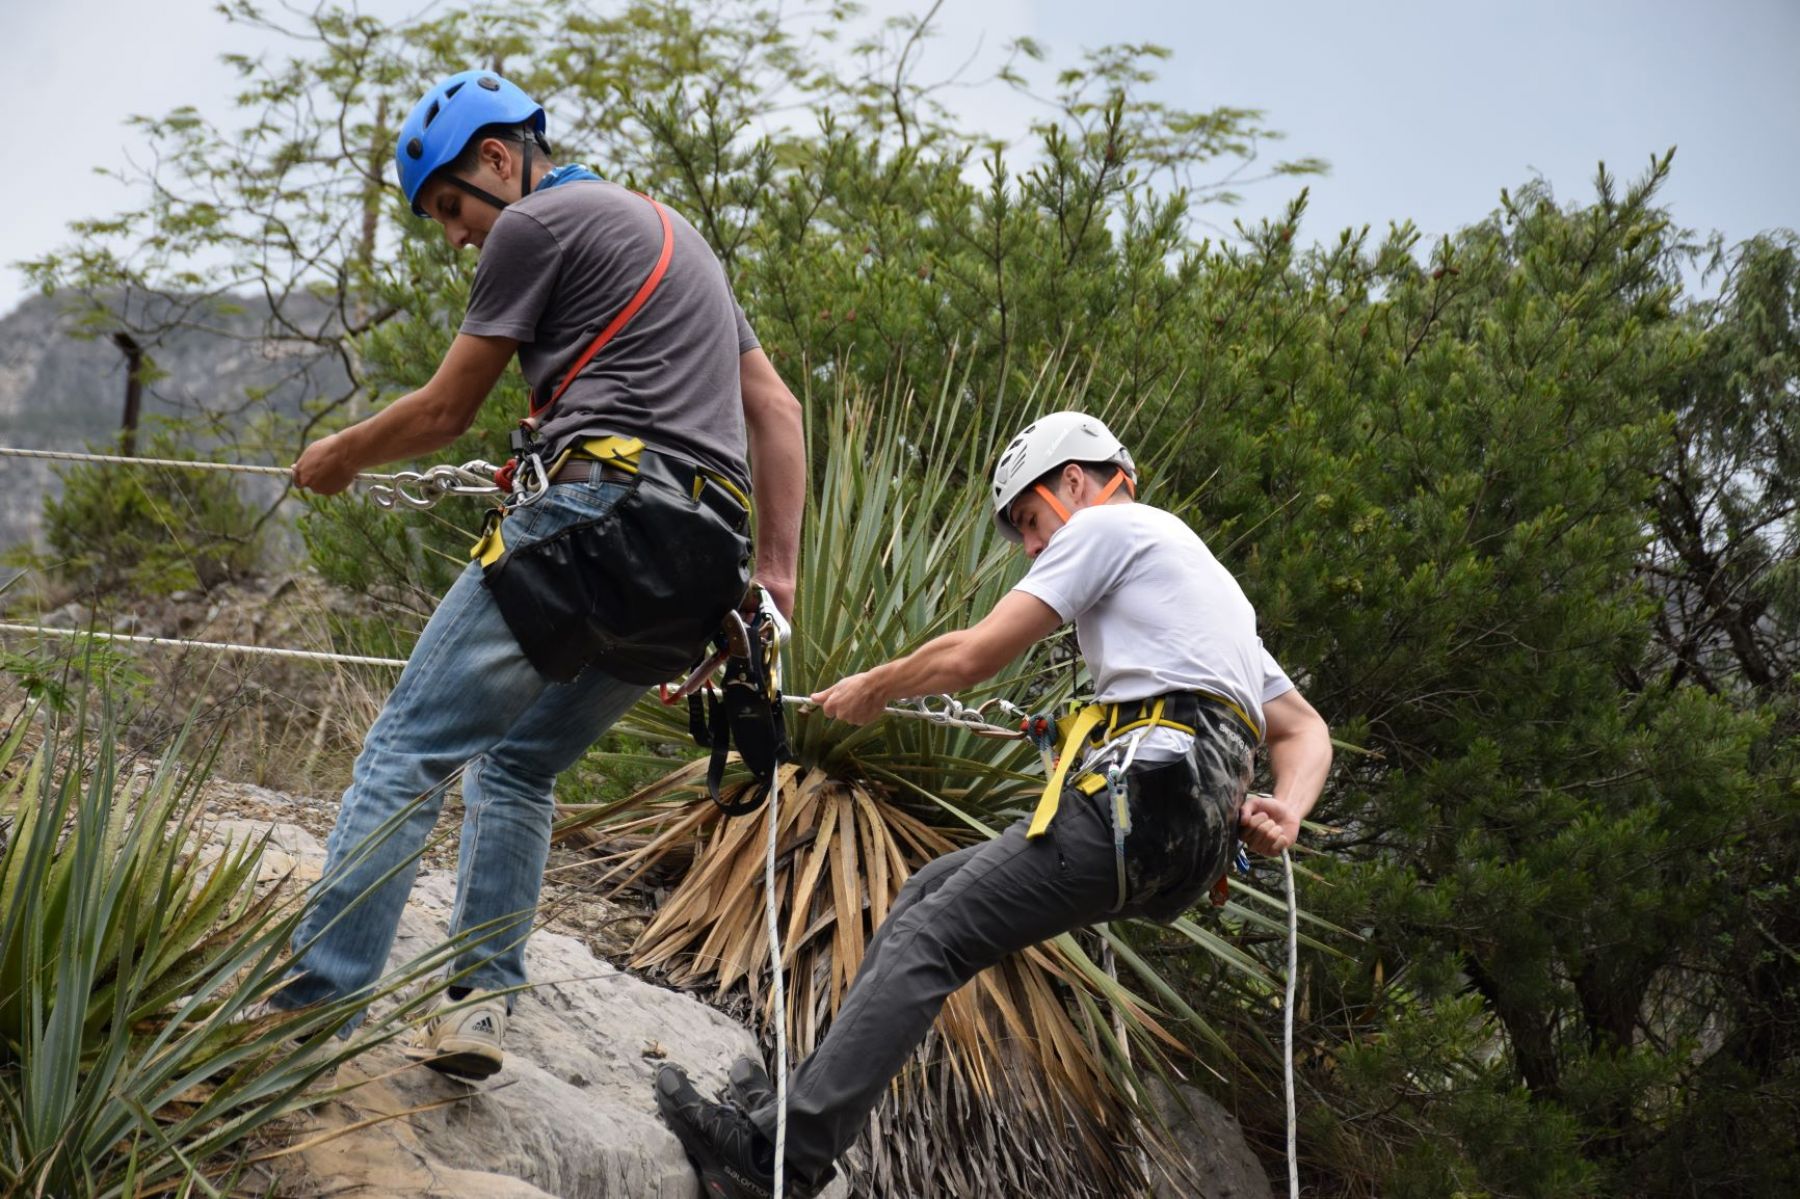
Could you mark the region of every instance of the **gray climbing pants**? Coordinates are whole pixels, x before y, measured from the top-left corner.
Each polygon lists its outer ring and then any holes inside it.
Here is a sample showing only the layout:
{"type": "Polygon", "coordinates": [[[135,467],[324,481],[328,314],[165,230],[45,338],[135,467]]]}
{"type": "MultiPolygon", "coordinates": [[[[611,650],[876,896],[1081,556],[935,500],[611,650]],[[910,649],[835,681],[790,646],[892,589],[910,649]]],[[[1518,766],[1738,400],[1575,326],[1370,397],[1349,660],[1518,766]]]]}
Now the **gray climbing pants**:
{"type": "MultiPolygon", "coordinates": [[[[873,939],[827,1036],[795,1073],[788,1094],[786,1156],[789,1169],[799,1178],[814,1178],[854,1142],[889,1083],[924,1037],[946,999],[981,970],[1020,950],[1074,929],[1110,919],[1138,916],[1167,921],[1191,908],[1224,872],[1235,853],[1238,812],[1251,778],[1253,745],[1234,717],[1204,711],[1191,754],[1175,761],[1133,766],[1126,779],[1131,811],[1130,832],[1125,840],[1126,894],[1122,907],[1113,822],[1105,791],[1093,796],[1067,786],[1048,832],[1036,839],[1026,838],[1027,819],[1020,819],[996,838],[938,858],[911,876],[873,939]]],[[[772,1101],[751,1114],[766,1136],[774,1140],[777,1109],[772,1101]]]]}

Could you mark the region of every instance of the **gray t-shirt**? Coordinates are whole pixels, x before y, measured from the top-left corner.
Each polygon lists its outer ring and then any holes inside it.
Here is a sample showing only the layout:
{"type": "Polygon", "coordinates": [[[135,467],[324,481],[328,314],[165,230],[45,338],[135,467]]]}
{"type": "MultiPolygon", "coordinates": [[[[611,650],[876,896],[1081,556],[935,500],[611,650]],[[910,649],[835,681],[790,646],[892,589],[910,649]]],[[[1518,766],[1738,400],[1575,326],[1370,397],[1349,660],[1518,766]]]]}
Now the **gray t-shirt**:
{"type": "MultiPolygon", "coordinates": [[[[553,454],[580,437],[610,434],[627,435],[749,485],[738,357],[759,345],[708,242],[679,214],[665,204],[673,230],[673,252],[668,268],[652,296],[584,369],[547,415],[541,431],[553,454]]],[[[538,405],[548,401],[569,367],[636,293],[658,261],[663,242],[662,226],[650,200],[615,184],[590,180],[565,183],[526,197],[501,213],[483,245],[462,333],[518,339],[520,366],[538,405]]]]}
{"type": "MultiPolygon", "coordinates": [[[[1180,690],[1198,690],[1231,700],[1263,730],[1263,705],[1294,686],[1259,640],[1254,609],[1235,580],[1187,525],[1171,513],[1139,502],[1081,508],[1053,535],[1016,588],[1047,603],[1064,621],[1074,621],[1082,654],[1102,702],[1126,702],[1180,690]]],[[[1144,746],[1185,747],[1185,735],[1157,728],[1144,746]]]]}

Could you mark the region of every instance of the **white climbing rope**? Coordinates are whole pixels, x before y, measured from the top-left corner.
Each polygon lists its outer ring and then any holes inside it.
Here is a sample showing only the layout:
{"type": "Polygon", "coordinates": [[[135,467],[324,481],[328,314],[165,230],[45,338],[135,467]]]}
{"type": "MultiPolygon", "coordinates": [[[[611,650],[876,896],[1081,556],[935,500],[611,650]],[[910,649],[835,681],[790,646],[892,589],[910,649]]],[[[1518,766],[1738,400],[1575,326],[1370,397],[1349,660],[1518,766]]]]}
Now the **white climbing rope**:
{"type": "Polygon", "coordinates": [[[1288,918],[1288,948],[1286,994],[1284,1005],[1284,1074],[1287,1128],[1287,1158],[1290,1199],[1300,1199],[1297,1156],[1297,1128],[1294,1071],[1294,1009],[1297,992],[1297,905],[1292,863],[1288,850],[1284,849],[1281,856],[1283,866],[1288,918]]]}
{"type": "Polygon", "coordinates": [[[778,763],[769,799],[767,849],[765,867],[765,910],[769,937],[776,1053],[775,1085],[776,1093],[776,1123],[772,1199],[782,1199],[784,1189],[788,1058],[786,1033],[787,1013],[776,891],[776,860],[780,790],[780,767],[778,763]]]}
{"type": "Polygon", "coordinates": [[[96,630],[68,629],[37,625],[0,623],[0,633],[34,634],[70,638],[91,638],[100,640],[239,653],[249,655],[345,664],[402,667],[406,665],[405,659],[366,656],[188,639],[130,635],[96,630]]]}
{"type": "MultiPolygon", "coordinates": [[[[498,497],[502,491],[492,480],[497,466],[479,459],[459,465],[439,464],[422,471],[403,470],[391,473],[358,473],[353,480],[371,484],[367,494],[382,508],[430,509],[447,495],[498,497]]],[[[245,474],[292,480],[293,467],[241,464],[199,460],[157,458],[81,452],[0,447],[0,457],[245,474]]]]}
{"type": "MultiPolygon", "coordinates": [[[[169,459],[63,451],[0,447],[0,456],[30,459],[96,463],[145,467],[160,467],[273,476],[292,478],[292,467],[263,466],[180,459],[169,459]]],[[[391,475],[358,475],[359,479],[388,481],[391,475]]]]}

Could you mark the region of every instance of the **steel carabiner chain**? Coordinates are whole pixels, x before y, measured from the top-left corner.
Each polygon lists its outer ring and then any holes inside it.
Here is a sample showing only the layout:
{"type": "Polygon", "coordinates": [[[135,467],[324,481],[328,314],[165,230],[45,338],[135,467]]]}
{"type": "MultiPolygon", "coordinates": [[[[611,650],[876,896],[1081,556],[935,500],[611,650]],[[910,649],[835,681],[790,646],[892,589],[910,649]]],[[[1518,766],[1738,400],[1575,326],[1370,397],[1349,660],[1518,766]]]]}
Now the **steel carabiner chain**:
{"type": "Polygon", "coordinates": [[[460,465],[438,464],[421,471],[397,471],[391,477],[391,483],[371,486],[367,494],[377,505],[386,509],[407,508],[422,510],[433,508],[447,496],[491,496],[500,494],[500,487],[492,481],[497,467],[483,460],[475,459],[460,465]]]}

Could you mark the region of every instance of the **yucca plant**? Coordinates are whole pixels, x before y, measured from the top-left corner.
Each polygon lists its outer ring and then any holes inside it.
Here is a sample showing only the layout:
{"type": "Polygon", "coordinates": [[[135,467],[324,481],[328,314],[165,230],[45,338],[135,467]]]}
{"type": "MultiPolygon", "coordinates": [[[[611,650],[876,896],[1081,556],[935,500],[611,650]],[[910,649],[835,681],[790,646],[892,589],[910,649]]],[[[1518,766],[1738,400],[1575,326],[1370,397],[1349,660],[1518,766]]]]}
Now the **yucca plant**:
{"type": "MultiPolygon", "coordinates": [[[[436,989],[426,985],[348,1041],[337,1038],[361,1003],[347,1002],[255,1016],[248,1009],[278,986],[299,909],[298,891],[257,887],[267,838],[200,852],[203,766],[182,766],[189,737],[184,731],[140,789],[117,768],[111,713],[90,724],[85,702],[61,718],[45,709],[27,710],[0,746],[0,1117],[0,1196],[107,1196],[227,1193],[253,1157],[246,1142],[269,1125],[332,1096],[313,1085],[348,1057],[398,1034],[436,989]],[[26,753],[27,734],[40,729],[39,745],[26,753]]],[[[421,979],[456,950],[446,945],[383,981],[382,997],[421,979]]]]}
{"type": "MultiPolygon", "coordinates": [[[[1142,1072],[1167,1070],[1184,1045],[1223,1038],[1113,930],[1067,937],[1004,962],[954,996],[867,1135],[855,1170],[866,1193],[990,1195],[1036,1188],[1058,1195],[1141,1193],[1149,1173],[1180,1173],[1180,1158],[1143,1116],[1142,1072]],[[1117,950],[1126,982],[1101,966],[1117,950]]],[[[983,615],[1024,571],[1025,559],[994,531],[985,485],[995,455],[1014,431],[995,409],[981,409],[953,375],[933,400],[839,389],[814,421],[828,432],[804,533],[804,558],[787,669],[789,689],[801,693],[892,657],[983,615]]],[[[924,862],[998,830],[1029,808],[1043,784],[1042,764],[1022,743],[896,716],[857,729],[790,706],[787,714],[795,761],[781,770],[776,895],[789,993],[787,1037],[796,1059],[818,1044],[900,886],[924,862]]],[[[660,970],[670,981],[747,1001],[766,1037],[775,1016],[768,982],[763,817],[725,821],[701,793],[704,762],[690,762],[622,801],[570,812],[562,833],[612,850],[612,877],[622,886],[652,871],[679,871],[679,881],[636,942],[633,965],[660,970]]],[[[1051,647],[963,703],[1009,697],[1038,710],[1054,709],[1076,686],[1070,647],[1051,647]]],[[[687,744],[686,712],[647,699],[620,726],[645,743],[687,744]]],[[[1260,991],[1270,982],[1261,964],[1216,933],[1187,920],[1177,927],[1196,949],[1215,955],[1260,991]]],[[[1047,367],[1023,407],[1035,413],[1085,405],[1090,379],[1047,367]]],[[[1103,401],[1088,406],[1125,435],[1154,414],[1103,401]]],[[[1259,914],[1233,909],[1238,918],[1269,923],[1259,914]]],[[[1149,453],[1144,472],[1153,477],[1159,454],[1149,453]]]]}

